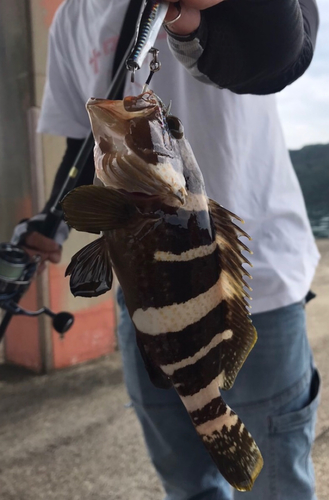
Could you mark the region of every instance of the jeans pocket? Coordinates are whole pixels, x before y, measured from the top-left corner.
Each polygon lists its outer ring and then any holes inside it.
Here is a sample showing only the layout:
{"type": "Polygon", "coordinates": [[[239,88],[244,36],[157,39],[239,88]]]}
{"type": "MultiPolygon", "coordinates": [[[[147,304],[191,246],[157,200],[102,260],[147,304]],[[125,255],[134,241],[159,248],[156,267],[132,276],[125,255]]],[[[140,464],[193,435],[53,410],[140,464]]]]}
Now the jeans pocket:
{"type": "Polygon", "coordinates": [[[269,429],[268,470],[270,475],[271,491],[271,500],[315,500],[315,487],[314,472],[311,457],[311,451],[315,433],[316,413],[320,396],[320,380],[318,372],[315,368],[312,373],[311,382],[307,383],[304,391],[268,418],[269,429]]]}
{"type": "MultiPolygon", "coordinates": [[[[310,390],[307,386],[306,391],[309,391],[308,402],[300,409],[289,411],[287,413],[287,407],[281,408],[280,414],[270,416],[269,418],[270,434],[275,434],[279,433],[292,432],[301,428],[311,420],[316,413],[320,397],[320,378],[317,369],[314,369],[312,377],[310,390]]],[[[294,400],[292,404],[299,406],[294,400]]]]}

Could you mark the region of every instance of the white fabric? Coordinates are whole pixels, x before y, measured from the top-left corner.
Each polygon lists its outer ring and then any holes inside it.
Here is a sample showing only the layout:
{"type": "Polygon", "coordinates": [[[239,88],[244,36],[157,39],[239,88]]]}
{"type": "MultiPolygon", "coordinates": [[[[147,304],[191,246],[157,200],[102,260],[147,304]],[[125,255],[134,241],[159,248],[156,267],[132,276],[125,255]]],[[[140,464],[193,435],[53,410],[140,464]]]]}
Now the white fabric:
{"type": "MultiPolygon", "coordinates": [[[[253,238],[249,245],[253,252],[252,313],[267,311],[302,300],[309,289],[319,257],[308,220],[302,195],[283,138],[274,96],[235,95],[231,92],[197,82],[174,58],[168,47],[166,33],[161,31],[156,46],[160,49],[161,71],[153,77],[152,88],[166,104],[172,99],[172,112],[182,120],[188,138],[204,175],[208,195],[247,221],[243,227],[253,238]]],[[[48,76],[38,131],[77,138],[84,138],[90,132],[89,121],[84,105],[89,97],[106,97],[111,73],[116,39],[119,35],[128,0],[68,0],[59,8],[50,32],[48,76]]],[[[149,72],[146,64],[136,75],[136,84],[126,83],[126,94],[139,94],[149,72]]]]}

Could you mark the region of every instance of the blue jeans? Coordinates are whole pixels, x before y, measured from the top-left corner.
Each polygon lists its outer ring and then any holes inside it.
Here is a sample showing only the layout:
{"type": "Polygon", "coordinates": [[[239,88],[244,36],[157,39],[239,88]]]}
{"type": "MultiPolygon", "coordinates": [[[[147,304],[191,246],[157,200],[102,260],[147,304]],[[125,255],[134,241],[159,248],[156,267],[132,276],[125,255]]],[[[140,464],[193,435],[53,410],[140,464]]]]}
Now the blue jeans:
{"type": "Polygon", "coordinates": [[[232,389],[223,393],[224,399],[238,414],[257,442],[264,459],[264,467],[256,481],[252,491],[245,493],[234,492],[219,473],[194,429],[187,413],[175,391],[155,388],[150,381],[135,341],[135,331],[125,306],[122,291],[118,290],[118,299],[121,312],[118,330],[119,343],[123,361],[125,380],[128,392],[142,427],[149,454],[166,492],[166,500],[287,500],[316,500],[314,489],[314,472],[310,454],[313,441],[317,407],[319,398],[319,375],[314,365],[306,333],[304,304],[298,303],[265,313],[255,314],[252,319],[258,332],[258,340],[241,370],[232,389]]]}

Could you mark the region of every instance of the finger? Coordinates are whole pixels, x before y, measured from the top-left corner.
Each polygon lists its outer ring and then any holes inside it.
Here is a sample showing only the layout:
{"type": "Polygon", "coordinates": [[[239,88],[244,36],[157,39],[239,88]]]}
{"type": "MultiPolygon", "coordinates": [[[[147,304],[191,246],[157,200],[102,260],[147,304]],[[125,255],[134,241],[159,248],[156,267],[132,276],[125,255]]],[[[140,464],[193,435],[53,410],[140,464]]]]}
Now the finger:
{"type": "Polygon", "coordinates": [[[37,256],[40,257],[40,263],[42,263],[47,260],[49,254],[47,253],[41,252],[31,248],[24,246],[23,248],[30,257],[32,258],[37,256]]]}
{"type": "Polygon", "coordinates": [[[28,254],[31,258],[38,256],[40,259],[40,265],[46,262],[47,261],[49,261],[56,264],[60,262],[62,254],[62,250],[61,248],[55,252],[42,252],[39,250],[33,249],[29,247],[28,247],[23,246],[24,249],[28,254]]]}
{"type": "Polygon", "coordinates": [[[48,255],[48,260],[52,263],[56,264],[60,262],[61,258],[62,251],[57,251],[57,252],[53,252],[48,255]]]}
{"type": "Polygon", "coordinates": [[[173,24],[168,25],[168,29],[174,33],[181,35],[187,35],[193,32],[199,27],[201,18],[200,15],[200,11],[196,9],[189,8],[184,5],[181,6],[181,15],[177,21],[174,21],[176,19],[179,11],[175,5],[170,5],[166,16],[165,21],[168,22],[173,21],[173,24]]]}
{"type": "Polygon", "coordinates": [[[37,232],[32,232],[25,237],[24,245],[32,249],[45,253],[52,252],[56,252],[60,250],[60,245],[53,240],[37,232]]]}

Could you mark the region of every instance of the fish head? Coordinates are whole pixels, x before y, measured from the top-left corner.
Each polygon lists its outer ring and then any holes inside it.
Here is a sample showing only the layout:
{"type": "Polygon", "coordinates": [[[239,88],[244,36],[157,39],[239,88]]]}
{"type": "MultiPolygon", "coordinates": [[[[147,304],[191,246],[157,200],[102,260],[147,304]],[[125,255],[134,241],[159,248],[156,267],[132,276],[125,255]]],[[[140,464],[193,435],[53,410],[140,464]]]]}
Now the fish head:
{"type": "Polygon", "coordinates": [[[130,96],[122,100],[115,101],[99,99],[89,99],[86,106],[90,119],[95,142],[94,152],[96,176],[106,186],[117,189],[136,197],[155,197],[166,203],[171,204],[175,201],[183,206],[187,195],[184,173],[184,166],[178,143],[183,137],[183,127],[178,119],[168,114],[167,109],[159,98],[150,90],[138,96],[130,96]]]}

